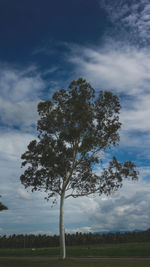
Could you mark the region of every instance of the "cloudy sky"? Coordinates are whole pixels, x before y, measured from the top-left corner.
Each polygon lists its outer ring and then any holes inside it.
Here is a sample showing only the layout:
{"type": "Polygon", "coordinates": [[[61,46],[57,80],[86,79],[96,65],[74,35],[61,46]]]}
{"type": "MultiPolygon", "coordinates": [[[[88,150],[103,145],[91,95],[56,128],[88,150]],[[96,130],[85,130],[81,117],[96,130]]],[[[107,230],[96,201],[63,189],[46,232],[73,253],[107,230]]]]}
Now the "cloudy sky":
{"type": "Polygon", "coordinates": [[[109,90],[118,95],[122,106],[120,117],[122,124],[120,145],[111,151],[120,161],[131,160],[136,164],[140,173],[138,182],[125,181],[123,188],[110,197],[96,197],[72,199],[67,199],[65,205],[65,230],[70,232],[83,231],[100,231],[146,229],[150,227],[150,118],[150,5],[149,0],[66,0],[62,1],[56,0],[28,0],[0,0],[0,6],[0,111],[0,190],[1,200],[10,210],[0,212],[0,234],[27,233],[44,233],[53,234],[58,233],[58,226],[59,204],[51,208],[51,202],[46,202],[44,193],[33,193],[24,189],[20,182],[20,176],[22,172],[20,156],[26,149],[29,142],[37,137],[36,128],[36,122],[38,118],[36,110],[38,101],[49,99],[56,90],[67,87],[72,80],[82,76],[97,90],[109,90]]]}

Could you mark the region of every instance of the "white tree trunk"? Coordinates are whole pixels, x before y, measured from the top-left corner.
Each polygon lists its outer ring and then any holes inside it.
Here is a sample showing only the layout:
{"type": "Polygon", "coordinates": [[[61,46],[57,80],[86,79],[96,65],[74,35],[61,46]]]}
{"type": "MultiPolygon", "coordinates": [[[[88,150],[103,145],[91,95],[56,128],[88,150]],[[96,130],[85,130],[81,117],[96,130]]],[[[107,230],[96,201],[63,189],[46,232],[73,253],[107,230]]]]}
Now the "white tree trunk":
{"type": "Polygon", "coordinates": [[[64,221],[64,204],[65,196],[65,192],[63,192],[60,198],[60,211],[59,226],[60,242],[60,257],[61,259],[65,259],[66,257],[65,239],[64,221]]]}

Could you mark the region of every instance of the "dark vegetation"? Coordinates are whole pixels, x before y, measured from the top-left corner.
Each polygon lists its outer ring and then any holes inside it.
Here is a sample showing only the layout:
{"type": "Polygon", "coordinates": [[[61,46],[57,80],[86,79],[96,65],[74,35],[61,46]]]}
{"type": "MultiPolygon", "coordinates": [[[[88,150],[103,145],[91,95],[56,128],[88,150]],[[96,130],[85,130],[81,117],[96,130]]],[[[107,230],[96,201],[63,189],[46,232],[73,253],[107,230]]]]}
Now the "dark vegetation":
{"type": "MultiPolygon", "coordinates": [[[[105,244],[117,244],[121,243],[140,242],[150,242],[150,230],[146,230],[148,231],[138,232],[131,232],[119,233],[121,232],[113,233],[101,234],[85,233],[67,234],[65,235],[66,241],[66,245],[69,246],[77,246],[81,245],[85,246],[105,244]]],[[[16,234],[8,236],[5,235],[0,237],[0,248],[36,248],[55,247],[59,246],[59,236],[55,235],[54,236],[42,235],[14,235],[16,234]]]]}
{"type": "MultiPolygon", "coordinates": [[[[0,202],[0,211],[5,210],[9,209],[8,208],[8,207],[3,204],[4,203],[0,202]]],[[[1,194],[0,196],[1,198],[1,194]]]]}

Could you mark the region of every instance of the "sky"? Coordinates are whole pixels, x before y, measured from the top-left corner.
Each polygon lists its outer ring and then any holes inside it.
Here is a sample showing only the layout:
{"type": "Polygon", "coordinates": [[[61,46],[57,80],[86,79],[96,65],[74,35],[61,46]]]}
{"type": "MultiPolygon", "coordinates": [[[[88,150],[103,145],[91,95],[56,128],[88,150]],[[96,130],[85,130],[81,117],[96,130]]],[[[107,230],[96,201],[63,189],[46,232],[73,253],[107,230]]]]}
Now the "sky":
{"type": "Polygon", "coordinates": [[[30,141],[37,138],[36,123],[38,119],[37,106],[39,101],[51,99],[52,94],[62,88],[66,88],[72,80],[83,77],[97,90],[110,90],[118,96],[122,107],[120,115],[122,126],[120,133],[120,144],[105,155],[108,160],[114,153],[120,161],[130,160],[135,163],[139,172],[139,178],[138,182],[125,181],[123,187],[113,195],[108,197],[104,195],[78,198],[79,199],[67,199],[65,203],[65,226],[66,232],[92,232],[121,230],[130,231],[137,229],[145,230],[150,227],[150,121],[150,12],[150,0],[66,0],[62,1],[42,0],[0,0],[0,131],[0,189],[1,201],[8,206],[8,210],[0,212],[0,235],[23,234],[58,234],[59,202],[53,207],[50,201],[45,201],[45,192],[36,192],[32,193],[30,189],[26,190],[20,182],[20,176],[23,171],[21,167],[21,154],[25,152],[30,141]]]}

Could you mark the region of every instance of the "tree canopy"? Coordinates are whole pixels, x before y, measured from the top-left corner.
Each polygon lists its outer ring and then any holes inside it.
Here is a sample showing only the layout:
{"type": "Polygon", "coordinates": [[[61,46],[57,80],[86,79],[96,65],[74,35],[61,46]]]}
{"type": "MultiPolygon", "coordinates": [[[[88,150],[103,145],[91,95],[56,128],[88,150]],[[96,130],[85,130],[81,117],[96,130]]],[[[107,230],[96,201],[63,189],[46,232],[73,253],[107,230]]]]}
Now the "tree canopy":
{"type": "Polygon", "coordinates": [[[120,105],[118,97],[109,91],[100,91],[97,93],[92,86],[80,77],[77,81],[72,81],[67,90],[62,89],[54,93],[52,99],[38,103],[38,111],[40,118],[37,123],[38,139],[31,141],[26,152],[22,156],[22,166],[26,166],[26,169],[20,178],[25,187],[31,187],[33,191],[40,190],[44,190],[48,193],[47,198],[60,196],[60,212],[61,230],[63,227],[63,218],[64,199],[71,197],[75,198],[81,196],[87,196],[91,194],[110,194],[121,187],[125,178],[129,178],[135,181],[138,177],[138,173],[133,162],[129,161],[122,163],[117,161],[116,157],[113,157],[111,161],[107,163],[103,160],[103,152],[118,144],[119,140],[119,130],[121,126],[119,119],[120,105]],[[97,166],[101,167],[99,173],[95,171],[97,166]]]}
{"type": "MultiPolygon", "coordinates": [[[[9,207],[5,206],[1,201],[0,203],[0,211],[5,210],[9,209],[7,208],[9,207]]],[[[0,197],[1,197],[1,196],[0,195],[0,197]]]]}

